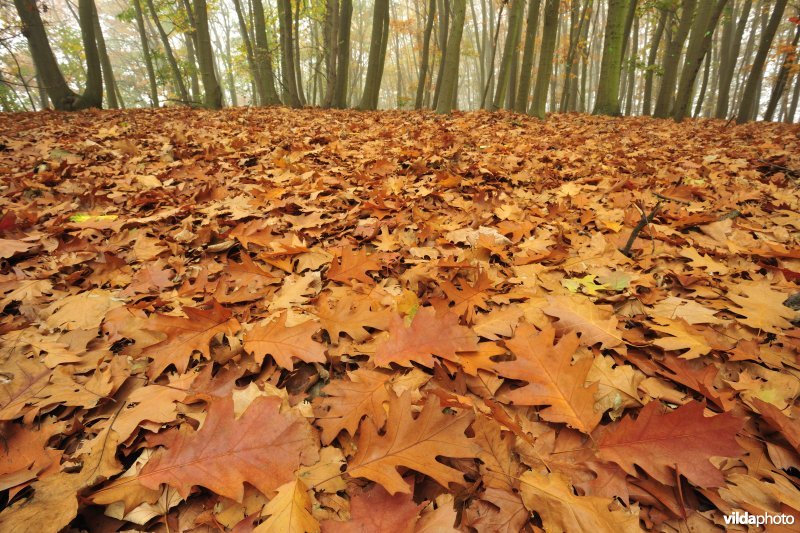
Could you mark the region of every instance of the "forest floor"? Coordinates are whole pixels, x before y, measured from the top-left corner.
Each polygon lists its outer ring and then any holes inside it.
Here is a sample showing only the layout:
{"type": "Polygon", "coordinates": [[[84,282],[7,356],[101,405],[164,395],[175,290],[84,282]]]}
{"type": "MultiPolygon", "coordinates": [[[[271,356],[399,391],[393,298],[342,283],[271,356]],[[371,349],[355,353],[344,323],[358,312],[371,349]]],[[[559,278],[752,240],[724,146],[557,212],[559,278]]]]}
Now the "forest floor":
{"type": "Polygon", "coordinates": [[[0,509],[0,530],[18,532],[62,529],[177,531],[503,531],[723,531],[732,512],[800,520],[800,181],[800,126],[559,115],[544,122],[516,114],[371,112],[239,108],[216,112],[181,109],[0,115],[0,509]],[[621,253],[638,223],[642,227],[627,256],[621,253]]]}

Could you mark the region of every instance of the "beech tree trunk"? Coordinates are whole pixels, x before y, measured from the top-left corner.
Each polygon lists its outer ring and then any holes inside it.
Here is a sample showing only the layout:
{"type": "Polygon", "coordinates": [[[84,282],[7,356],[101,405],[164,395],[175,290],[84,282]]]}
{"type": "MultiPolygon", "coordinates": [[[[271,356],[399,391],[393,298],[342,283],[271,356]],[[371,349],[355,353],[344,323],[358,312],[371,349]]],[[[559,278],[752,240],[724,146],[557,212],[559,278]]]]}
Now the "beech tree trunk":
{"type": "MultiPolygon", "coordinates": [[[[654,111],[654,116],[662,118],[669,116],[673,100],[678,75],[679,63],[684,42],[689,34],[697,0],[683,0],[681,8],[682,12],[677,30],[670,41],[664,55],[661,83],[654,111]]],[[[700,0],[704,2],[711,0],[700,0]]]]}
{"type": "Polygon", "coordinates": [[[107,107],[111,109],[119,109],[119,104],[117,99],[116,82],[109,56],[108,55],[102,30],[96,8],[93,2],[92,4],[93,9],[92,18],[99,56],[101,64],[102,75],[107,103],[107,107]]]}
{"type": "Polygon", "coordinates": [[[673,119],[679,123],[687,114],[691,104],[691,93],[697,74],[710,45],[718,21],[727,0],[717,0],[713,2],[709,0],[705,0],[700,2],[687,47],[683,70],[678,88],[673,114],[673,119]]]}
{"type": "Polygon", "coordinates": [[[349,76],[350,60],[350,42],[351,26],[353,9],[352,0],[341,0],[341,8],[339,26],[339,42],[337,58],[337,76],[334,90],[333,107],[343,109],[347,107],[348,97],[347,93],[349,76]]]}
{"type": "Polygon", "coordinates": [[[439,101],[435,111],[440,114],[447,114],[456,106],[459,72],[460,52],[466,9],[466,0],[453,0],[453,22],[448,36],[447,51],[443,61],[444,67],[439,101]]]}
{"type": "Polygon", "coordinates": [[[200,66],[200,70],[204,91],[204,105],[209,108],[214,109],[218,109],[222,107],[222,94],[215,70],[214,59],[209,30],[206,0],[194,0],[193,13],[196,24],[197,48],[197,52],[200,66]]]}
{"type": "Polygon", "coordinates": [[[301,102],[298,93],[294,54],[292,12],[290,0],[278,0],[278,12],[280,39],[281,57],[281,73],[282,77],[284,101],[293,107],[301,107],[301,102]]]}
{"type": "Polygon", "coordinates": [[[553,69],[553,58],[557,34],[558,24],[559,0],[546,0],[544,12],[544,27],[539,62],[531,106],[528,113],[541,119],[545,118],[547,94],[553,69]]]}
{"type": "Polygon", "coordinates": [[[520,76],[515,101],[514,110],[519,113],[523,113],[526,111],[530,92],[530,84],[532,76],[535,40],[538,29],[539,15],[541,0],[530,0],[526,25],[525,41],[523,47],[523,53],[520,76]]]}
{"type": "Polygon", "coordinates": [[[388,40],[389,18],[389,0],[376,0],[373,13],[371,40],[365,85],[361,101],[359,105],[359,109],[372,110],[377,109],[384,62],[385,58],[386,44],[388,40]]]}
{"type": "Polygon", "coordinates": [[[521,31],[521,27],[524,11],[524,0],[513,0],[509,16],[507,32],[494,97],[492,104],[492,110],[499,109],[505,99],[511,77],[512,57],[517,54],[517,48],[521,31]]]}
{"type": "Polygon", "coordinates": [[[609,0],[608,12],[604,40],[601,68],[596,100],[593,113],[616,116],[620,114],[619,92],[623,49],[624,31],[629,0],[609,0]]]}
{"type": "Polygon", "coordinates": [[[415,98],[415,109],[422,109],[424,93],[429,66],[430,45],[431,37],[436,11],[436,0],[430,0],[423,37],[423,44],[419,75],[415,98]]]}
{"type": "Polygon", "coordinates": [[[275,77],[269,45],[266,32],[266,24],[263,5],[261,0],[252,0],[252,7],[253,25],[255,46],[254,51],[254,58],[262,86],[261,92],[265,95],[261,105],[276,105],[281,103],[275,84],[275,77]]]}
{"type": "Polygon", "coordinates": [[[643,115],[650,115],[652,102],[652,93],[654,72],[658,51],[668,16],[667,10],[660,9],[660,15],[650,47],[645,76],[645,80],[643,98],[643,115]]]}
{"type": "Polygon", "coordinates": [[[745,86],[736,121],[740,124],[756,117],[759,93],[758,88],[763,75],[764,66],[776,32],[788,0],[776,0],[775,6],[767,24],[762,33],[754,61],[745,86]]]}
{"type": "Polygon", "coordinates": [[[140,0],[133,0],[134,11],[137,24],[137,28],[140,36],[145,64],[149,82],[151,105],[153,107],[159,107],[158,93],[158,89],[152,60],[141,7],[140,0]]]}
{"type": "Polygon", "coordinates": [[[792,56],[796,55],[798,43],[800,40],[800,24],[798,24],[792,42],[793,53],[785,53],[783,60],[782,65],[772,90],[764,116],[764,121],[772,121],[776,109],[779,101],[783,94],[786,87],[790,71],[793,65],[792,56]]]}
{"type": "Polygon", "coordinates": [[[339,0],[326,0],[326,11],[324,29],[325,59],[326,82],[324,95],[322,99],[322,107],[327,108],[332,107],[337,75],[337,61],[339,41],[339,0]]]}
{"type": "Polygon", "coordinates": [[[169,37],[161,24],[158,14],[154,5],[153,0],[147,0],[147,5],[158,32],[161,39],[167,61],[170,69],[178,96],[183,103],[189,102],[189,97],[180,71],[171,46],[169,41],[169,37]]]}
{"type": "Polygon", "coordinates": [[[261,80],[259,70],[256,65],[255,58],[252,45],[243,12],[240,0],[233,0],[234,8],[236,13],[241,36],[245,49],[245,53],[249,69],[256,89],[256,104],[263,105],[266,100],[266,96],[264,93],[264,86],[261,80]]]}
{"type": "Polygon", "coordinates": [[[449,31],[450,9],[450,0],[440,0],[439,17],[439,46],[441,56],[437,75],[432,104],[434,108],[438,107],[438,101],[440,96],[442,79],[444,74],[444,58],[446,54],[447,46],[447,39],[449,31]]]}

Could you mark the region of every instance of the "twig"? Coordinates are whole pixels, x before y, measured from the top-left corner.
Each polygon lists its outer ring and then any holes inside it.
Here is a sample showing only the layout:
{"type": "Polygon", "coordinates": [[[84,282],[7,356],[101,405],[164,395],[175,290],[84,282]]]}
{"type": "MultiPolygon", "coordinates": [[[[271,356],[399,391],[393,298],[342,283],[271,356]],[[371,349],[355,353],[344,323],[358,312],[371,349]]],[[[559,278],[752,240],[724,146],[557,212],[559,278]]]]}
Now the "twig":
{"type": "Polygon", "coordinates": [[[665,196],[661,194],[657,193],[653,193],[653,195],[661,200],[674,202],[686,205],[691,205],[691,202],[686,200],[665,196]]]}
{"type": "Polygon", "coordinates": [[[800,170],[790,168],[775,164],[768,161],[762,159],[758,159],[758,161],[775,169],[780,170],[788,174],[791,178],[796,179],[800,178],[800,170]]]}
{"type": "Polygon", "coordinates": [[[659,201],[650,213],[649,215],[646,215],[642,209],[642,218],[633,229],[629,238],[624,248],[620,249],[620,252],[624,254],[626,257],[630,257],[630,251],[635,240],[644,227],[651,222],[660,209],[661,205],[661,199],[659,201]]]}

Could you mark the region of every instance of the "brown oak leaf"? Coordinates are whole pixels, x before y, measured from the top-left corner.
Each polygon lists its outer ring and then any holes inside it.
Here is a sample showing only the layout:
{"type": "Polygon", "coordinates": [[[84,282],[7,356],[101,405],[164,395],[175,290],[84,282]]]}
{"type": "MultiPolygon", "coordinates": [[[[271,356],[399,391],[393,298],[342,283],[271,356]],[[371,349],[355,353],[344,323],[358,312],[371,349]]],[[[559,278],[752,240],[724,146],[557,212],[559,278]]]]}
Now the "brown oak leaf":
{"type": "Polygon", "coordinates": [[[323,364],[326,360],[324,346],[311,338],[319,329],[319,323],[313,319],[291,327],[286,327],[287,313],[283,312],[275,319],[269,322],[259,324],[244,334],[244,349],[254,354],[257,363],[261,363],[267,355],[271,355],[280,367],[293,370],[293,359],[298,359],[310,363],[315,362],[323,364]]]}

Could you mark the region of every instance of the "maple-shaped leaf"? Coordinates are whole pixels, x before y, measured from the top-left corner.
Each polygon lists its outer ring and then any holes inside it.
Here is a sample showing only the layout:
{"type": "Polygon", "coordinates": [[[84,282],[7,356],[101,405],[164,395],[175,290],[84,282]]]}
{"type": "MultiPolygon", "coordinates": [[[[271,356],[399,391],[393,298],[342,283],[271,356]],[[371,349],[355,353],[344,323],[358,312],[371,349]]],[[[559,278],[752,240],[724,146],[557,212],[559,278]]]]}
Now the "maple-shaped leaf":
{"type": "Polygon", "coordinates": [[[463,434],[474,418],[472,411],[463,410],[455,414],[449,414],[440,408],[436,396],[430,395],[416,420],[412,416],[411,393],[407,391],[398,398],[391,395],[386,431],[382,434],[372,421],[368,419],[361,425],[356,454],[349,464],[348,473],[353,477],[363,477],[379,483],[391,494],[411,491],[396,469],[401,466],[412,469],[429,476],[446,488],[449,483],[464,484],[463,473],[436,460],[437,456],[456,458],[476,458],[479,450],[477,445],[463,434]]]}
{"type": "Polygon", "coordinates": [[[394,316],[388,328],[388,337],[376,346],[375,365],[386,367],[393,363],[409,367],[413,361],[427,367],[433,367],[435,355],[458,363],[457,352],[469,352],[478,351],[477,336],[469,329],[459,324],[457,316],[451,313],[437,315],[434,309],[430,307],[419,308],[409,327],[400,316],[394,316]]]}
{"type": "Polygon", "coordinates": [[[207,358],[211,357],[209,345],[212,338],[220,333],[233,336],[240,328],[240,324],[232,315],[231,311],[214,302],[212,308],[207,310],[184,306],[183,311],[187,318],[162,315],[152,315],[147,322],[146,328],[166,334],[166,339],[147,348],[142,352],[142,356],[152,358],[147,374],[152,379],[161,374],[170,364],[174,364],[179,373],[185,373],[192,353],[197,351],[207,358]]]}
{"type": "Polygon", "coordinates": [[[602,533],[640,533],[638,513],[623,508],[609,509],[613,505],[619,507],[615,500],[594,496],[576,496],[566,477],[558,472],[544,474],[533,471],[528,471],[520,477],[520,490],[523,502],[528,509],[537,513],[541,518],[544,530],[548,532],[571,532],[588,531],[602,533]]]}
{"type": "Polygon", "coordinates": [[[713,456],[737,457],[742,451],[735,438],[743,426],[743,421],[729,412],[705,418],[703,404],[692,401],[668,413],[662,413],[659,401],[651,401],[640,412],[637,418],[626,417],[600,438],[598,444],[598,456],[605,460],[615,462],[631,475],[636,475],[636,464],[658,481],[668,485],[674,484],[676,474],[674,468],[696,486],[704,488],[721,486],[724,480],[722,474],[709,460],[713,456]]]}
{"type": "Polygon", "coordinates": [[[316,424],[322,428],[321,440],[326,445],[333,441],[341,430],[345,430],[353,437],[363,416],[370,417],[378,428],[383,427],[386,420],[386,413],[383,404],[389,401],[391,395],[386,385],[392,376],[362,368],[349,373],[350,381],[340,380],[333,380],[324,387],[323,392],[327,396],[316,401],[324,411],[317,419],[316,424]]]}
{"type": "Polygon", "coordinates": [[[264,359],[266,355],[271,355],[280,367],[293,370],[293,359],[298,359],[310,363],[326,363],[325,350],[323,345],[315,341],[312,337],[319,329],[319,323],[313,319],[291,327],[286,327],[287,313],[283,312],[278,318],[268,322],[259,324],[244,334],[244,349],[254,354],[256,362],[260,364],[264,359]]]}
{"type": "Polygon", "coordinates": [[[459,316],[463,316],[467,324],[473,323],[475,316],[475,308],[487,310],[487,299],[489,295],[487,292],[493,285],[485,271],[481,271],[473,286],[462,282],[460,289],[451,282],[447,281],[442,282],[440,286],[447,296],[449,302],[453,304],[450,310],[459,316]]]}
{"type": "Polygon", "coordinates": [[[399,492],[391,495],[380,484],[373,484],[350,498],[350,521],[342,522],[331,520],[322,521],[322,532],[327,533],[357,533],[376,532],[413,533],[420,509],[425,504],[415,504],[410,493],[399,492]]]}
{"type": "Polygon", "coordinates": [[[167,449],[150,460],[139,475],[139,483],[148,488],[157,489],[160,483],[165,483],[177,489],[183,498],[187,498],[193,485],[201,485],[223,496],[240,502],[244,494],[243,485],[245,480],[266,495],[294,478],[294,471],[302,464],[311,464],[318,459],[317,440],[308,421],[290,412],[280,413],[281,400],[276,397],[257,397],[239,419],[235,419],[233,399],[229,396],[211,402],[204,422],[199,431],[180,430],[169,434],[165,443],[167,449]]]}
{"type": "Polygon", "coordinates": [[[269,517],[266,521],[256,527],[253,533],[319,533],[320,529],[318,521],[312,516],[311,511],[312,504],[305,485],[302,481],[296,479],[283,485],[279,488],[276,496],[271,500],[263,510],[263,514],[269,517]]]}
{"type": "Polygon", "coordinates": [[[598,389],[597,384],[585,385],[593,361],[593,357],[584,357],[572,365],[572,358],[579,346],[577,335],[573,332],[568,333],[554,345],[555,329],[549,325],[540,333],[528,323],[522,323],[517,329],[515,336],[505,343],[517,360],[498,363],[497,372],[502,376],[528,382],[526,386],[506,392],[502,397],[518,405],[545,405],[550,406],[540,411],[540,416],[547,421],[565,423],[569,426],[588,434],[599,424],[602,414],[594,409],[595,395],[598,389]]]}
{"type": "Polygon", "coordinates": [[[790,321],[800,317],[800,313],[783,304],[789,294],[774,290],[769,283],[763,282],[761,283],[743,283],[733,287],[726,296],[727,298],[740,306],[731,309],[734,313],[746,317],[739,321],[752,328],[778,334],[782,330],[792,328],[790,321]]]}
{"type": "Polygon", "coordinates": [[[349,248],[342,248],[340,257],[334,257],[327,272],[327,278],[345,284],[351,284],[353,279],[369,285],[374,284],[374,282],[367,274],[368,271],[376,271],[382,268],[378,255],[368,255],[366,249],[362,248],[356,252],[349,248]]]}
{"type": "Polygon", "coordinates": [[[580,341],[581,345],[590,346],[599,343],[605,349],[618,347],[623,344],[621,334],[617,329],[618,321],[611,306],[598,306],[585,298],[577,296],[551,296],[547,298],[549,304],[543,310],[546,314],[559,318],[556,326],[565,331],[575,331],[581,334],[580,341]]]}
{"type": "Polygon", "coordinates": [[[321,326],[328,334],[331,344],[338,345],[340,335],[344,333],[357,342],[364,342],[370,338],[371,334],[365,328],[384,330],[388,327],[391,321],[392,314],[389,310],[373,311],[368,300],[364,299],[356,302],[346,298],[339,299],[334,307],[330,307],[327,293],[323,293],[319,298],[316,314],[320,320],[321,326]]]}

